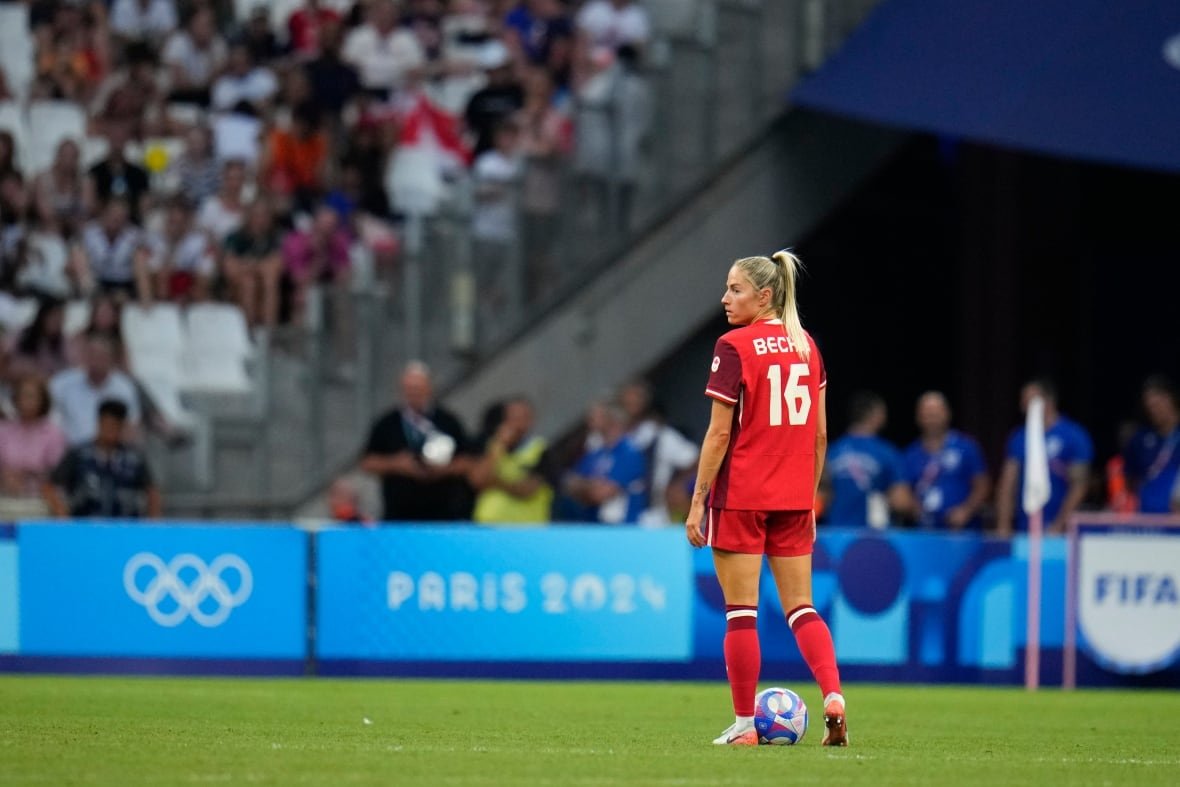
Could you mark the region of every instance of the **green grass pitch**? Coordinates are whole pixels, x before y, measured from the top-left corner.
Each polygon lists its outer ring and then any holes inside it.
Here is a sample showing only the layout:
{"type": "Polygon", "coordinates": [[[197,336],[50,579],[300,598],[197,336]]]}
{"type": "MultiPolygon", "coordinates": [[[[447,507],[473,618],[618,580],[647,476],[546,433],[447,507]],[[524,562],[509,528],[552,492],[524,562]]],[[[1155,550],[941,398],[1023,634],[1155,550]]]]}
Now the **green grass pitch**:
{"type": "MultiPolygon", "coordinates": [[[[731,721],[725,684],[663,683],[199,679],[0,676],[0,785],[174,785],[213,784],[312,785],[709,785],[813,784],[840,785],[1091,784],[1180,785],[1180,693],[1103,691],[1029,693],[1007,688],[849,685],[850,749],[822,749],[819,722],[796,747],[713,747],[709,741],[731,721]]],[[[819,693],[812,685],[794,686],[815,707],[819,693]]]]}

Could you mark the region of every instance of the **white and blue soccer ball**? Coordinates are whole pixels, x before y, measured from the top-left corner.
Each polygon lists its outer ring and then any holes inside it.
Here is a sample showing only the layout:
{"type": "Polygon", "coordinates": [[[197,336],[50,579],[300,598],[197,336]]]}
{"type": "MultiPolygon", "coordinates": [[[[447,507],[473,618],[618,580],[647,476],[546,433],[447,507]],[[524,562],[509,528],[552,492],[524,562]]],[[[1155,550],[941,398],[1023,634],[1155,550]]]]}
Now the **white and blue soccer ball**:
{"type": "Polygon", "coordinates": [[[792,745],[800,741],[806,732],[808,721],[808,713],[806,705],[798,695],[789,689],[778,687],[773,687],[762,690],[756,697],[754,724],[761,744],[792,745]]]}

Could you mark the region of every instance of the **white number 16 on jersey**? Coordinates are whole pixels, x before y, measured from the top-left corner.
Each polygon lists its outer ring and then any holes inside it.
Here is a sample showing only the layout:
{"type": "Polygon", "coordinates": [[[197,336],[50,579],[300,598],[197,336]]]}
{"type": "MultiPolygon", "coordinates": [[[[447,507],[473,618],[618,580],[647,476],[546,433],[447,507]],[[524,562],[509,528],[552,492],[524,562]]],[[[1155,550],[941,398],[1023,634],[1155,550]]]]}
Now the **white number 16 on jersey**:
{"type": "Polygon", "coordinates": [[[767,376],[771,386],[769,422],[771,426],[782,426],[782,406],[784,398],[787,404],[789,425],[802,425],[806,423],[811,407],[811,398],[809,389],[800,381],[809,375],[809,366],[803,362],[789,365],[789,374],[785,389],[783,389],[781,367],[778,363],[769,366],[767,376]]]}

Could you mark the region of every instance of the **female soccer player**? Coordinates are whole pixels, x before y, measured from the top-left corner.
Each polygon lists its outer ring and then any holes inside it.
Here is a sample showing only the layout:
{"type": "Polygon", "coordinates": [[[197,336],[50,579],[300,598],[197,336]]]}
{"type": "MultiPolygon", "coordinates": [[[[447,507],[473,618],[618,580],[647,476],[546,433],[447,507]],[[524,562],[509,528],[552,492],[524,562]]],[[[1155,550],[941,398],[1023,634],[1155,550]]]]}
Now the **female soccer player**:
{"type": "Polygon", "coordinates": [[[772,255],[738,259],[730,269],[722,303],[729,323],[736,327],[718,339],[706,393],[713,401],[710,422],[701,450],[697,482],[686,524],[687,538],[694,547],[711,546],[728,616],[724,650],[736,721],[713,742],[720,745],[753,745],[759,741],[754,725],[755,699],[760,667],[760,650],[756,626],[759,584],[763,555],[767,557],[790,628],[824,695],[825,745],[847,746],[845,708],[830,630],[811,604],[811,556],[815,533],[813,506],[826,451],[826,372],[817,348],[800,323],[795,296],[799,260],[787,250],[772,255]]]}

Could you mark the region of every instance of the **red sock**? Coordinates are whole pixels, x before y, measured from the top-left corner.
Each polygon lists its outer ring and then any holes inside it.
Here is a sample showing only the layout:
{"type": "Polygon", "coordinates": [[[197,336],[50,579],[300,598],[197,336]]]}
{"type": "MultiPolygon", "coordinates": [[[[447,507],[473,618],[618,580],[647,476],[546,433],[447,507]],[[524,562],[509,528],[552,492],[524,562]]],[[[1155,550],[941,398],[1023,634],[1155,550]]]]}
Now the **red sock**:
{"type": "Polygon", "coordinates": [[[754,706],[760,669],[760,648],[757,629],[757,610],[756,606],[726,605],[727,629],[724,641],[724,653],[728,679],[731,687],[735,716],[754,716],[754,706]]]}
{"type": "Polygon", "coordinates": [[[830,629],[812,606],[799,606],[787,614],[787,621],[794,635],[801,654],[812,672],[824,697],[834,693],[841,693],[839,674],[830,629]]]}

